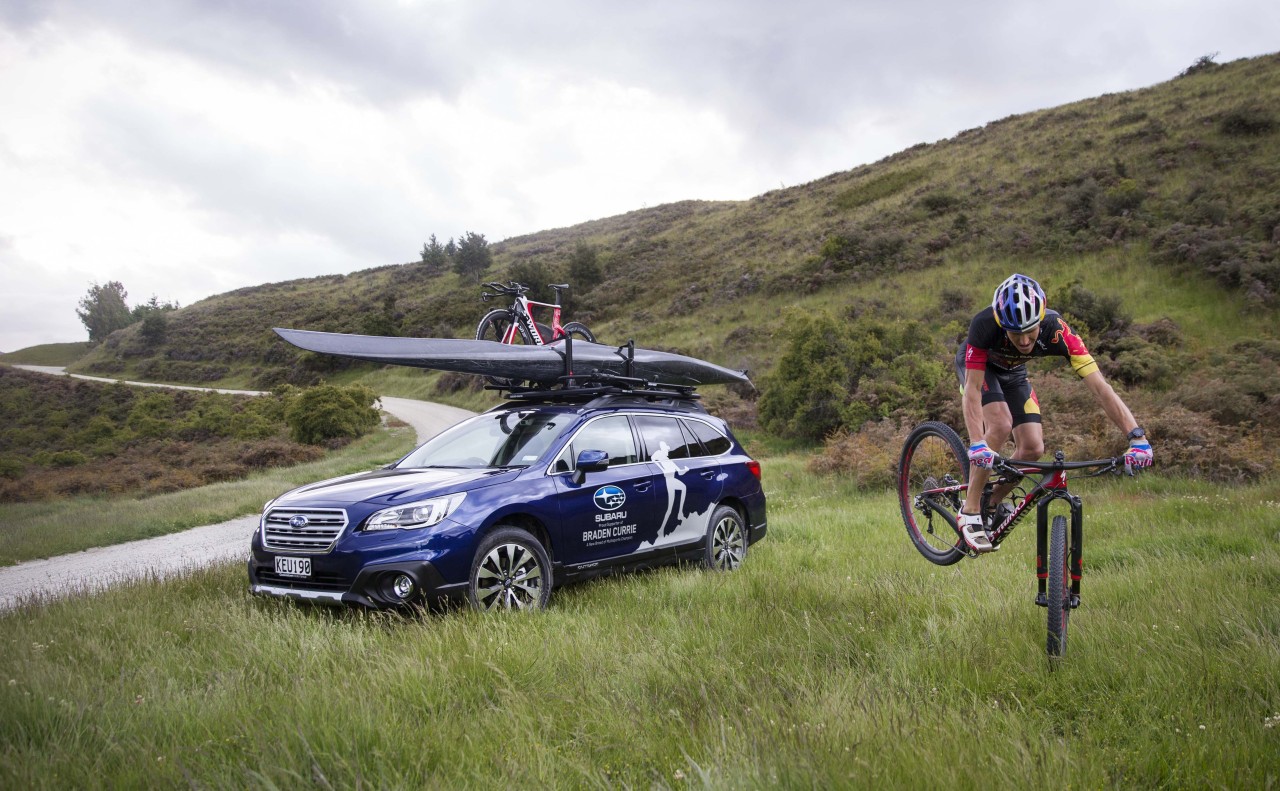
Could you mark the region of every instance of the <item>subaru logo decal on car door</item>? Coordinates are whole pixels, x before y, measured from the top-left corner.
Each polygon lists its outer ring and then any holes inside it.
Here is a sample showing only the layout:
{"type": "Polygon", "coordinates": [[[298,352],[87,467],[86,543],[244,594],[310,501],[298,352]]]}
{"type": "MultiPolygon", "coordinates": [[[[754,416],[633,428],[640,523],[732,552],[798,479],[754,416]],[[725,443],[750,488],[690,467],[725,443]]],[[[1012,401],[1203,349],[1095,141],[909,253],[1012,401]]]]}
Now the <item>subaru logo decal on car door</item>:
{"type": "Polygon", "coordinates": [[[626,501],[626,496],[622,489],[613,485],[609,485],[598,488],[594,494],[594,501],[600,510],[615,510],[621,507],[626,501]]]}

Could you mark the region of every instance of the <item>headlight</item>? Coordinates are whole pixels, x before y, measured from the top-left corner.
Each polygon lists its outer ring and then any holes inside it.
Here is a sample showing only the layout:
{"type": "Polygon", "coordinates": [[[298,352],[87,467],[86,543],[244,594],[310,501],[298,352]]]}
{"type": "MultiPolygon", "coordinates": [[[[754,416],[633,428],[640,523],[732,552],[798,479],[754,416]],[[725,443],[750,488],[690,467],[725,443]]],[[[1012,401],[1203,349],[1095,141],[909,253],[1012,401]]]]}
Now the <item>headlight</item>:
{"type": "Polygon", "coordinates": [[[443,520],[446,516],[455,511],[465,498],[465,492],[380,511],[369,518],[364,529],[370,531],[393,529],[416,529],[434,526],[443,520]]]}

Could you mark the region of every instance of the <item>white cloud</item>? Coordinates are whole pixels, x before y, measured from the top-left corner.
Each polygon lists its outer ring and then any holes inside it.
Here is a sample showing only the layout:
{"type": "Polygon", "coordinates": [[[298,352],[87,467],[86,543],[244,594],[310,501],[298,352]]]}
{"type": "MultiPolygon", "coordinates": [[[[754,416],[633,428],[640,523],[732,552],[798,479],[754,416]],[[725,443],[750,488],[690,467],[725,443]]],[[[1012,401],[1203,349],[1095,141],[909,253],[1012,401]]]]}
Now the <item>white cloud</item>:
{"type": "Polygon", "coordinates": [[[816,179],[1001,117],[1169,79],[1200,55],[1218,51],[1223,61],[1270,50],[1280,5],[1242,0],[1213,3],[1084,0],[1069,4],[982,0],[975,3],[722,0],[694,3],[665,0],[609,6],[578,0],[517,4],[492,0],[348,3],[343,0],[285,0],[249,4],[178,0],[146,5],[127,0],[33,1],[0,5],[0,266],[0,349],[85,337],[73,309],[92,281],[122,280],[136,302],[152,295],[186,304],[231,288],[412,260],[431,232],[443,239],[474,230],[494,240],[683,199],[744,199],[768,190],[816,179]]]}

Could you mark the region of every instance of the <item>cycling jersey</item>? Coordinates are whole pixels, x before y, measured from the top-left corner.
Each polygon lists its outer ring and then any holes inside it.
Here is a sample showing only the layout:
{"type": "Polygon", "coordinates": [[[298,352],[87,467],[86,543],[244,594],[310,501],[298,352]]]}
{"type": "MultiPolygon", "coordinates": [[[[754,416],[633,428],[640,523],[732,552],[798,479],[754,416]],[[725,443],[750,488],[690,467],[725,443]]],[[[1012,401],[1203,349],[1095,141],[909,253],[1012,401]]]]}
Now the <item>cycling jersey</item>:
{"type": "Polygon", "coordinates": [[[966,343],[960,345],[955,358],[956,373],[963,391],[967,369],[983,371],[982,404],[1005,402],[1009,407],[1014,427],[1030,422],[1041,422],[1038,398],[1028,379],[1025,363],[1034,357],[1059,356],[1067,358],[1078,375],[1084,377],[1098,370],[1098,366],[1079,337],[1073,333],[1057,312],[1047,311],[1040,325],[1040,333],[1031,351],[1023,355],[1010,341],[1005,331],[997,323],[991,310],[986,308],[972,319],[966,343]]]}
{"type": "Polygon", "coordinates": [[[1060,356],[1068,359],[1076,373],[1082,378],[1098,370],[1098,366],[1090,354],[1081,338],[1073,333],[1067,324],[1056,311],[1048,310],[1040,325],[1040,333],[1031,351],[1026,354],[1020,353],[996,321],[991,309],[984,309],[975,316],[971,322],[965,348],[965,369],[981,370],[995,368],[998,373],[1010,372],[1024,367],[1026,362],[1035,357],[1060,356]]]}

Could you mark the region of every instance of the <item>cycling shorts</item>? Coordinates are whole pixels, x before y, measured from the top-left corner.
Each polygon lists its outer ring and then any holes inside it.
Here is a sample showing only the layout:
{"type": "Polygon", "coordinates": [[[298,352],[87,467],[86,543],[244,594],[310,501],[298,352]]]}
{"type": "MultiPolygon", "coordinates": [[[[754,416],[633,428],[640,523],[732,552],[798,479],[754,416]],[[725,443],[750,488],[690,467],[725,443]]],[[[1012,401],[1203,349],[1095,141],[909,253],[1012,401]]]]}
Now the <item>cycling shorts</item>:
{"type": "MultiPolygon", "coordinates": [[[[998,402],[1007,402],[1014,427],[1027,423],[1038,423],[1042,422],[1038,399],[1028,378],[1026,367],[1022,365],[1012,369],[1002,369],[988,363],[985,370],[982,391],[982,405],[998,402]]],[[[955,367],[962,393],[965,386],[967,374],[965,364],[966,345],[962,343],[956,356],[955,367]]]]}

